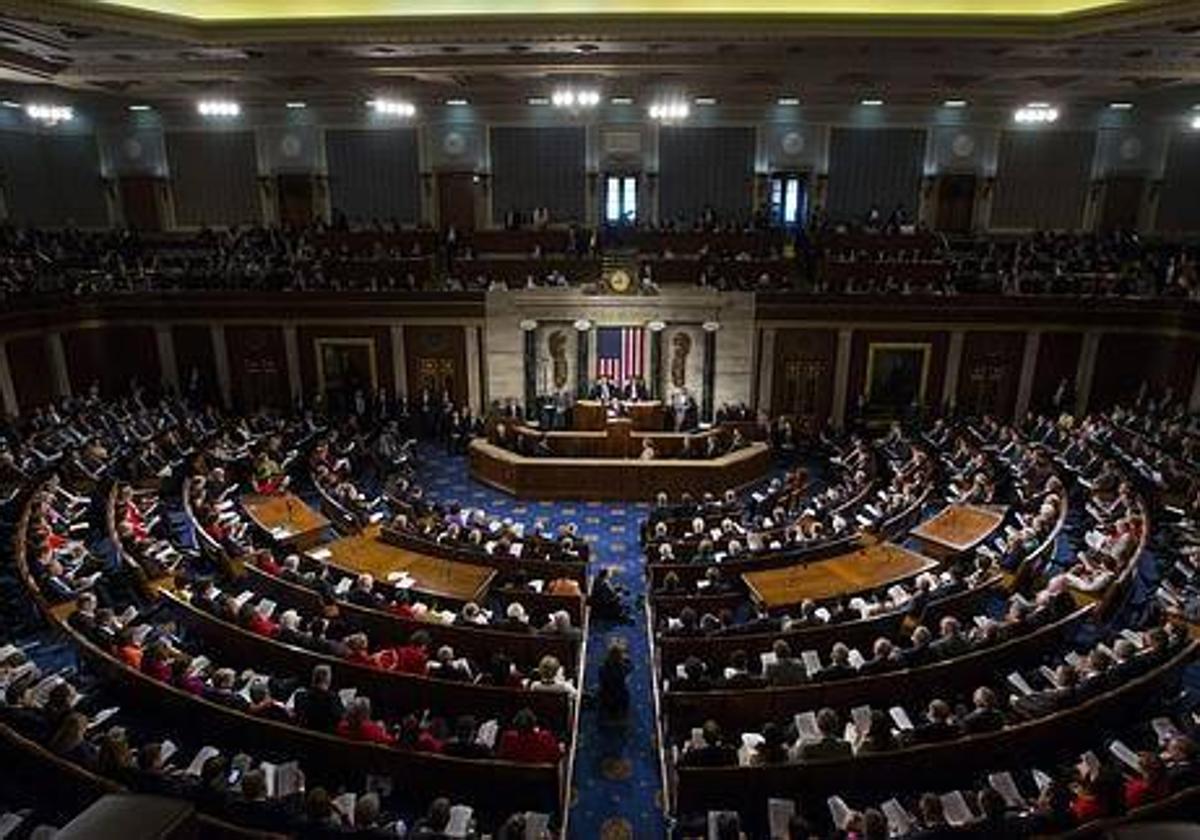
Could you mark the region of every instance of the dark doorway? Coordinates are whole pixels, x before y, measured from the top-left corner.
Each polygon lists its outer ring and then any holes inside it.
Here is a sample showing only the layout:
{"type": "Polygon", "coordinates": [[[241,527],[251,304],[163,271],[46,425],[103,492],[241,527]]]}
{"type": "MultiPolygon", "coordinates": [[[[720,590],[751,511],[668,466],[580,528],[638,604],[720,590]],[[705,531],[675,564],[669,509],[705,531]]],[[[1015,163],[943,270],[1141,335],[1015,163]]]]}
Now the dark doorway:
{"type": "Polygon", "coordinates": [[[437,174],[438,194],[439,222],[442,229],[453,226],[459,231],[473,231],[476,224],[475,212],[477,184],[477,176],[470,172],[442,172],[437,174]]]}
{"type": "Polygon", "coordinates": [[[1110,232],[1116,230],[1132,231],[1137,229],[1139,212],[1145,187],[1145,177],[1138,175],[1111,176],[1106,183],[1100,226],[1101,232],[1110,232]]]}
{"type": "Polygon", "coordinates": [[[162,179],[146,176],[124,176],[119,179],[119,189],[122,212],[126,226],[142,231],[161,231],[163,226],[160,208],[159,191],[163,184],[162,179]]]}
{"type": "Polygon", "coordinates": [[[277,196],[279,221],[281,225],[301,227],[306,226],[312,222],[314,213],[314,185],[312,176],[307,174],[282,174],[277,177],[277,196]]]}
{"type": "Polygon", "coordinates": [[[972,174],[944,174],[938,178],[938,191],[936,229],[950,233],[968,233],[972,230],[976,189],[976,176],[972,174]]]}

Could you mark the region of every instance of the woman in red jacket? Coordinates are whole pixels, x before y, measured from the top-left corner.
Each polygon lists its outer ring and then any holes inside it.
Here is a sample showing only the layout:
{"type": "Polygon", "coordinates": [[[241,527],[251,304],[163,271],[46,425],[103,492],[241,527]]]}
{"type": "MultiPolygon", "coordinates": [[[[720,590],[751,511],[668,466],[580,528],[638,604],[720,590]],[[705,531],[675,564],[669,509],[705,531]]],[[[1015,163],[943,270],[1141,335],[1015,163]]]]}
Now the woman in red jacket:
{"type": "Polygon", "coordinates": [[[336,732],[341,736],[353,740],[381,744],[390,746],[394,744],[394,739],[382,722],[372,720],[370,699],[363,697],[357,697],[345,718],[338,724],[336,732]]]}
{"type": "Polygon", "coordinates": [[[537,726],[537,720],[533,711],[527,708],[518,712],[513,719],[513,727],[502,733],[497,752],[497,757],[506,760],[525,763],[557,763],[562,753],[560,744],[554,734],[537,726]]]}

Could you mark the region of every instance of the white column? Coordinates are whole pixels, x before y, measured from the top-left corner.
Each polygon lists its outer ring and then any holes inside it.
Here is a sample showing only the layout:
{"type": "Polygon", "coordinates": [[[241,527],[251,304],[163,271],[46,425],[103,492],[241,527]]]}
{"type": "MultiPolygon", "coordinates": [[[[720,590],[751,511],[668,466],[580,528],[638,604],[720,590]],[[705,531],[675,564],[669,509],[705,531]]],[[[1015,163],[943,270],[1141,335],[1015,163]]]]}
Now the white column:
{"type": "Polygon", "coordinates": [[[392,351],[393,400],[403,394],[407,399],[407,380],[406,355],[404,341],[403,327],[399,324],[390,326],[390,335],[392,351]]]}
{"type": "Polygon", "coordinates": [[[232,407],[232,393],[228,354],[224,326],[215,323],[210,329],[218,387],[223,405],[227,408],[232,407]]]}
{"type": "Polygon", "coordinates": [[[776,328],[762,328],[760,347],[756,362],[758,366],[758,388],[756,409],[769,413],[772,409],[772,397],[775,350],[776,328]]]}
{"type": "Polygon", "coordinates": [[[940,407],[948,406],[952,409],[956,406],[958,385],[960,373],[965,335],[962,330],[954,330],[950,335],[947,356],[946,372],[943,384],[940,407]]]}
{"type": "Polygon", "coordinates": [[[1018,419],[1025,415],[1030,405],[1040,345],[1041,331],[1037,330],[1031,330],[1026,335],[1024,350],[1014,410],[1014,418],[1018,419]]]}
{"type": "Polygon", "coordinates": [[[160,364],[160,373],[163,386],[170,389],[179,395],[180,387],[180,381],[177,362],[171,329],[168,324],[156,324],[154,327],[158,356],[160,364]]]}
{"type": "Polygon", "coordinates": [[[1197,367],[1189,400],[1188,407],[1189,411],[1193,413],[1200,412],[1200,364],[1197,367]]]}
{"type": "Polygon", "coordinates": [[[1076,397],[1075,414],[1080,415],[1086,412],[1090,398],[1097,356],[1102,333],[1096,330],[1089,330],[1083,335],[1075,383],[1076,397]]]}
{"type": "Polygon", "coordinates": [[[845,328],[838,330],[834,369],[833,399],[831,417],[831,422],[834,427],[839,429],[844,427],[846,406],[848,397],[849,373],[852,338],[852,329],[845,328]]]}
{"type": "Polygon", "coordinates": [[[18,414],[18,403],[9,365],[6,342],[0,342],[0,402],[6,415],[14,416],[18,414]]]}
{"type": "Polygon", "coordinates": [[[480,375],[479,336],[479,326],[468,325],[464,327],[465,352],[468,398],[468,404],[473,412],[482,413],[482,401],[480,375]]]}
{"type": "Polygon", "coordinates": [[[61,332],[50,332],[46,337],[54,393],[56,397],[71,397],[71,388],[69,375],[61,332]]]}
{"type": "Polygon", "coordinates": [[[295,405],[301,397],[303,387],[300,368],[300,360],[297,330],[296,326],[285,326],[283,330],[285,355],[288,380],[292,403],[295,405]]]}

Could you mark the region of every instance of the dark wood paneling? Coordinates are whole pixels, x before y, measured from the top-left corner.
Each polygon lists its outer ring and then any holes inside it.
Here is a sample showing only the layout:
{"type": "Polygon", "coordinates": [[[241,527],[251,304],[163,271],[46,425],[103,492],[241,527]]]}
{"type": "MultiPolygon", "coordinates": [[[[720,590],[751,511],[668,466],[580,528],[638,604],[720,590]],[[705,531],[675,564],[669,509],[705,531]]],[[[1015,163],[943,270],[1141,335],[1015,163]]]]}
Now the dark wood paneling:
{"type": "MultiPolygon", "coordinates": [[[[1075,394],[1075,382],[1082,343],[1082,334],[1075,332],[1044,332],[1040,338],[1031,395],[1030,408],[1036,411],[1044,411],[1052,408],[1055,395],[1061,382],[1066,380],[1068,394],[1075,394]]],[[[1067,402],[1061,409],[1072,411],[1074,406],[1073,397],[1068,396],[1067,402]]]]}
{"type": "Polygon", "coordinates": [[[48,351],[44,335],[38,334],[15,339],[8,342],[6,349],[19,409],[23,414],[34,408],[49,403],[53,397],[53,379],[48,351]]]}
{"type": "Polygon", "coordinates": [[[165,179],[155,177],[126,175],[119,179],[119,190],[122,212],[126,226],[140,231],[155,232],[162,230],[161,206],[160,195],[167,188],[165,179]]]}
{"type": "Polygon", "coordinates": [[[321,339],[368,339],[373,340],[377,374],[377,386],[385,388],[390,395],[393,389],[393,353],[390,328],[382,326],[315,326],[298,328],[297,333],[301,379],[304,395],[309,399],[318,389],[316,342],[321,339]]]}
{"type": "Polygon", "coordinates": [[[824,329],[807,330],[778,329],[775,336],[771,402],[773,414],[793,414],[819,427],[829,418],[832,407],[833,373],[837,339],[835,331],[824,329]]]}
{"type": "Polygon", "coordinates": [[[964,335],[963,352],[956,389],[956,398],[959,409],[973,415],[990,414],[1002,418],[1010,418],[1014,410],[1024,350],[1025,334],[1020,332],[969,332],[964,335]]]}
{"type": "Polygon", "coordinates": [[[1129,402],[1144,382],[1148,384],[1151,395],[1158,396],[1170,387],[1176,398],[1188,399],[1194,378],[1197,359],[1197,345],[1193,339],[1126,333],[1112,333],[1102,336],[1098,350],[1088,409],[1103,409],[1119,402],[1129,402]]]}
{"type": "Polygon", "coordinates": [[[261,406],[286,407],[290,402],[285,350],[282,328],[273,326],[226,326],[225,333],[233,400],[236,406],[243,410],[252,410],[261,406]]]}
{"type": "Polygon", "coordinates": [[[948,336],[947,332],[922,330],[865,330],[855,331],[852,341],[847,399],[847,417],[853,416],[860,397],[865,392],[870,345],[874,343],[926,343],[930,345],[930,355],[923,407],[934,408],[940,404],[944,381],[948,336]]]}
{"type": "Polygon", "coordinates": [[[132,382],[136,380],[141,386],[156,392],[161,385],[161,373],[154,330],[149,326],[113,326],[66,331],[63,335],[63,342],[72,393],[83,394],[96,382],[99,386],[102,395],[111,396],[128,393],[132,382]]]}
{"type": "Polygon", "coordinates": [[[464,404],[467,399],[467,381],[465,332],[461,326],[406,326],[404,330],[405,357],[407,368],[407,381],[410,399],[416,399],[420,391],[431,380],[430,367],[437,371],[433,377],[435,398],[439,398],[447,376],[450,381],[450,389],[456,404],[464,404]]]}
{"type": "Polygon", "coordinates": [[[216,401],[219,394],[211,327],[204,325],[177,325],[172,328],[172,336],[181,391],[191,397],[207,401],[216,401]]]}

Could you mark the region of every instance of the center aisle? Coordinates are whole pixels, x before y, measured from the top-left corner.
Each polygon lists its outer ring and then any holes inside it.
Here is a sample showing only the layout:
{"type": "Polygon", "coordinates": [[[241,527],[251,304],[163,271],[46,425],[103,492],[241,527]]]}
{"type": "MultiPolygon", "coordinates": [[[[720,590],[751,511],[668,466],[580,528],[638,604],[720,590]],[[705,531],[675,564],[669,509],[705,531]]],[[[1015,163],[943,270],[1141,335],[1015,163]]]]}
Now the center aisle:
{"type": "Polygon", "coordinates": [[[534,502],[518,500],[469,479],[466,458],[447,456],[442,448],[422,444],[417,480],[439,501],[455,501],[527,523],[543,517],[553,525],[574,521],[592,549],[594,559],[588,573],[593,576],[601,565],[618,568],[616,579],[628,592],[632,625],[592,624],[589,631],[584,705],[578,734],[570,818],[570,837],[609,840],[663,837],[662,801],[652,693],[653,681],[644,611],[645,584],[638,535],[639,524],[649,509],[648,503],[588,502],[534,502]],[[611,643],[618,638],[625,640],[632,667],[628,680],[632,709],[624,724],[601,723],[596,702],[600,666],[611,643]]]}

